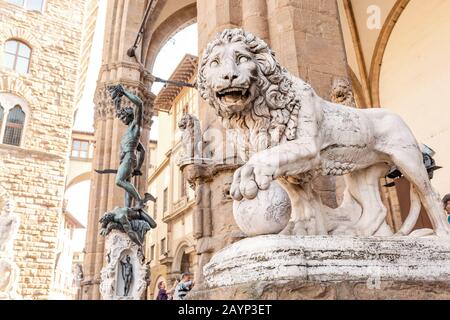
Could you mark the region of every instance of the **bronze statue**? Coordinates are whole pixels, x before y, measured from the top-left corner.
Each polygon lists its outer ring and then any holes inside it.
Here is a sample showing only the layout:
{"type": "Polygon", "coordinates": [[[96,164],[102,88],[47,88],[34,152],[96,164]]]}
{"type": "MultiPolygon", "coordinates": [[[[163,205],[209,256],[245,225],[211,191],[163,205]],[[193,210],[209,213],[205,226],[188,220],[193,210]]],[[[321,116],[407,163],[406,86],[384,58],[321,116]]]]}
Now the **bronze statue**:
{"type": "Polygon", "coordinates": [[[100,220],[101,226],[101,235],[106,236],[114,229],[121,231],[127,234],[131,240],[139,246],[142,246],[144,242],[146,232],[152,228],[156,228],[156,223],[145,211],[141,210],[137,211],[132,208],[119,207],[110,212],[105,213],[100,220]]]}
{"type": "Polygon", "coordinates": [[[116,185],[125,190],[125,207],[115,208],[112,212],[108,212],[101,218],[100,222],[102,225],[101,234],[106,236],[114,229],[127,233],[131,240],[138,245],[142,247],[146,232],[152,228],[156,228],[156,222],[145,212],[144,207],[148,201],[156,201],[154,197],[146,192],[142,198],[136,188],[131,182],[132,177],[142,176],[141,168],[145,159],[145,149],[140,140],[141,131],[143,124],[143,103],[141,99],[135,95],[127,91],[120,84],[108,87],[116,109],[116,116],[128,127],[120,142],[120,164],[118,169],[95,170],[100,174],[116,174],[116,185]],[[135,106],[135,108],[129,106],[122,108],[121,104],[123,96],[127,97],[135,106]]]}
{"type": "Polygon", "coordinates": [[[127,130],[123,136],[120,145],[120,165],[117,171],[116,180],[116,185],[122,188],[126,191],[125,203],[125,207],[131,208],[134,199],[135,203],[135,210],[143,209],[146,203],[150,200],[155,201],[154,197],[147,192],[142,199],[134,185],[130,182],[132,177],[143,175],[140,170],[145,159],[145,149],[140,140],[141,129],[143,124],[143,103],[141,99],[135,95],[127,91],[120,85],[109,87],[116,109],[116,116],[127,126],[127,130]],[[136,106],[134,110],[130,107],[121,108],[121,100],[124,95],[136,106]]]}

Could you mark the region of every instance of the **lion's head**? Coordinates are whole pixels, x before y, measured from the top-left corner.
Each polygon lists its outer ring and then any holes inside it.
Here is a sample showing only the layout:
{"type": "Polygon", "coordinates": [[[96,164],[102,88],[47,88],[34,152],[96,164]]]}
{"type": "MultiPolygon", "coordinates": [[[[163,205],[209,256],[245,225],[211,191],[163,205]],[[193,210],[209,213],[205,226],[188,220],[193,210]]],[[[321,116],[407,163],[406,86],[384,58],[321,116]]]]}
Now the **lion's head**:
{"type": "Polygon", "coordinates": [[[202,58],[198,76],[198,86],[201,96],[209,102],[223,122],[225,127],[249,131],[249,139],[257,142],[258,148],[267,148],[269,140],[279,142],[287,133],[291,116],[296,104],[299,104],[292,89],[293,81],[290,75],[277,61],[274,54],[265,42],[252,34],[241,29],[227,29],[220,33],[207,47],[202,58]]]}
{"type": "Polygon", "coordinates": [[[199,120],[194,116],[190,114],[184,114],[178,123],[178,128],[182,130],[192,129],[200,126],[199,120]]]}
{"type": "Polygon", "coordinates": [[[351,83],[348,80],[340,78],[338,78],[334,80],[331,94],[331,101],[334,103],[350,106],[354,107],[355,106],[353,94],[352,87],[351,83]]]}

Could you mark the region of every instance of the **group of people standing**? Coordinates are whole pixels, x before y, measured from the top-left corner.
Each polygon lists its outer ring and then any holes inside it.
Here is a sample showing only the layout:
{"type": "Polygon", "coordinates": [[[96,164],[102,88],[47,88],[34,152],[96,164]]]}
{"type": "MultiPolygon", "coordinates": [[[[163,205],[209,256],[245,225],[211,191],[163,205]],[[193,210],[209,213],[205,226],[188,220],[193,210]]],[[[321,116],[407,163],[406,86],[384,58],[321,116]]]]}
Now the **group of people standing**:
{"type": "Polygon", "coordinates": [[[191,279],[192,273],[186,272],[182,274],[180,279],[176,281],[172,288],[169,290],[166,289],[166,284],[163,280],[158,283],[158,294],[156,300],[184,300],[187,294],[193,289],[194,283],[191,279]]]}

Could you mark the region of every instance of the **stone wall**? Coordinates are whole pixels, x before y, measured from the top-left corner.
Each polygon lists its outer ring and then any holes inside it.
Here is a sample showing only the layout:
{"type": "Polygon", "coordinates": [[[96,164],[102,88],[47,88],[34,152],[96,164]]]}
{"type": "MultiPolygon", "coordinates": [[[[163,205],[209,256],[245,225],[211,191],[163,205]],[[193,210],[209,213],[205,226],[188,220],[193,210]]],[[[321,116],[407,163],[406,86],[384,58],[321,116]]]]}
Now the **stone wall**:
{"type": "Polygon", "coordinates": [[[0,60],[0,95],[6,92],[20,97],[26,101],[28,105],[26,125],[21,147],[0,146],[0,156],[4,164],[0,169],[0,184],[8,190],[15,202],[22,222],[14,247],[16,262],[20,269],[19,294],[26,299],[48,299],[54,271],[58,225],[61,218],[70,139],[73,122],[73,111],[77,77],[84,6],[86,0],[63,0],[61,1],[46,1],[42,12],[32,12],[4,1],[0,1],[0,45],[1,51],[6,40],[13,38],[24,42],[31,47],[32,51],[29,74],[20,75],[3,67],[0,60]]]}

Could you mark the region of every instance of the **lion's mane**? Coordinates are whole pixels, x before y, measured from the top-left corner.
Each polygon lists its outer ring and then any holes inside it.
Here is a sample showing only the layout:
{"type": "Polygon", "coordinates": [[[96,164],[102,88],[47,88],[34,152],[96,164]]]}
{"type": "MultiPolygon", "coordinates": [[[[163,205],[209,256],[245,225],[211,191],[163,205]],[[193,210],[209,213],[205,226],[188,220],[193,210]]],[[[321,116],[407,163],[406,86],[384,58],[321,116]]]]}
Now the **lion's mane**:
{"type": "Polygon", "coordinates": [[[294,140],[296,138],[298,118],[301,102],[293,87],[293,81],[291,76],[285,68],[281,67],[274,54],[265,42],[252,34],[241,29],[227,29],[220,33],[206,48],[202,58],[198,76],[198,87],[201,97],[208,101],[213,108],[225,127],[239,130],[252,141],[250,148],[254,151],[263,150],[284,141],[294,140]],[[242,41],[253,55],[258,68],[257,85],[258,91],[252,107],[238,113],[230,113],[222,108],[221,104],[216,104],[214,99],[210,96],[210,90],[206,81],[206,68],[212,51],[216,46],[242,41]]]}

